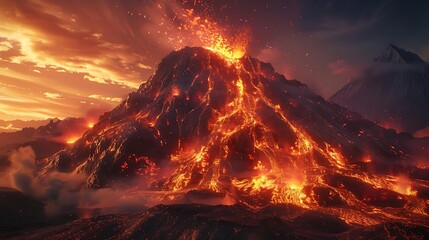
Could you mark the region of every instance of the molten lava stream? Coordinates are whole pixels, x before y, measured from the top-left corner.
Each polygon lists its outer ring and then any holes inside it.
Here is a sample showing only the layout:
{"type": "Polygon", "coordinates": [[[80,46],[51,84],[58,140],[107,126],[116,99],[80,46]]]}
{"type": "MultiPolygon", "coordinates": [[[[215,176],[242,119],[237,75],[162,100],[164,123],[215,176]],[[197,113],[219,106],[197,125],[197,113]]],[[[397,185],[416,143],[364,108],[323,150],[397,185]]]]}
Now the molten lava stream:
{"type": "MultiPolygon", "coordinates": [[[[412,197],[416,194],[410,184],[398,185],[396,180],[388,179],[384,176],[371,175],[365,174],[354,165],[347,164],[347,160],[341,153],[340,149],[325,142],[319,143],[315,141],[295,123],[290,122],[281,106],[273,103],[265,94],[263,85],[255,74],[246,70],[242,63],[245,59],[233,59],[223,56],[228,66],[235,70],[236,79],[226,82],[231,98],[222,111],[215,111],[214,120],[209,127],[210,132],[205,143],[200,146],[197,151],[190,154],[183,152],[178,154],[179,167],[168,181],[165,186],[175,192],[184,192],[188,189],[209,189],[215,192],[230,194],[236,201],[241,202],[251,207],[263,206],[269,203],[291,203],[306,208],[319,209],[320,211],[336,215],[351,224],[370,225],[392,217],[393,215],[368,204],[365,199],[360,199],[345,186],[334,189],[340,199],[344,200],[345,204],[354,208],[320,207],[315,198],[313,188],[333,189],[325,181],[324,176],[328,174],[345,176],[363,181],[376,189],[387,189],[412,197]],[[254,168],[245,174],[234,171],[227,158],[236,151],[230,148],[229,144],[237,135],[247,131],[251,136],[255,151],[249,154],[254,168]],[[289,148],[285,149],[277,144],[272,132],[258,116],[257,109],[262,104],[266,105],[279,116],[282,121],[287,124],[296,136],[295,144],[289,148]],[[318,153],[328,161],[328,166],[321,166],[315,158],[314,153],[318,153]],[[196,171],[201,176],[198,181],[194,179],[196,171]],[[242,79],[243,74],[248,76],[242,79]],[[255,136],[258,128],[258,137],[255,136]]],[[[209,89],[206,95],[202,98],[202,102],[207,101],[215,83],[213,79],[208,77],[209,89]]],[[[413,212],[423,213],[424,204],[419,200],[413,212]]],[[[263,75],[259,65],[253,71],[263,75]]],[[[372,161],[363,161],[370,164],[372,161]]]]}

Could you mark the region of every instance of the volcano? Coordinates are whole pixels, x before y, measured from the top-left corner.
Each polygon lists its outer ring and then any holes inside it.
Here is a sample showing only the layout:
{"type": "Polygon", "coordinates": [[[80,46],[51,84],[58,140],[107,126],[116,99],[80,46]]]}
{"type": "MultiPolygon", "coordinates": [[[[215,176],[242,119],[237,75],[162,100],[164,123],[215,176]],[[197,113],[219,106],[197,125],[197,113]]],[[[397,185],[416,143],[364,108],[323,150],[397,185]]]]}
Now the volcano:
{"type": "Polygon", "coordinates": [[[411,133],[415,132],[429,126],[429,113],[427,110],[429,106],[429,65],[425,62],[417,55],[390,44],[364,73],[361,77],[348,83],[329,99],[353,111],[359,112],[368,118],[381,124],[384,126],[411,133]]]}
{"type": "Polygon", "coordinates": [[[314,94],[303,84],[295,80],[289,80],[274,71],[273,67],[249,56],[231,59],[209,49],[187,47],[181,50],[173,52],[163,59],[152,77],[111,112],[105,113],[96,124],[69,148],[45,160],[38,174],[42,177],[52,171],[87,174],[85,188],[93,189],[119,186],[139,189],[140,194],[146,194],[153,199],[152,204],[171,203],[241,204],[247,208],[256,209],[274,204],[292,204],[305,209],[317,209],[326,214],[335,215],[348,223],[367,226],[395,219],[402,219],[406,223],[416,223],[428,226],[427,212],[429,169],[412,165],[413,154],[405,142],[413,137],[386,129],[314,94]]]}

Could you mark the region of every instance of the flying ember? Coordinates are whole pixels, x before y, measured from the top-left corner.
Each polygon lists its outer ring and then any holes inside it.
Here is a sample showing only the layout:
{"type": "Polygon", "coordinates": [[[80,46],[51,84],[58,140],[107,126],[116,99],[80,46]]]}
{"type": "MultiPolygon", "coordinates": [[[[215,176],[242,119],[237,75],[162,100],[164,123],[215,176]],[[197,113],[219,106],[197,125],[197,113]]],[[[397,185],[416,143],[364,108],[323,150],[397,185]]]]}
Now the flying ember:
{"type": "Polygon", "coordinates": [[[170,37],[170,41],[178,50],[187,44],[193,46],[200,46],[215,52],[231,62],[244,56],[246,52],[247,47],[250,37],[250,33],[249,28],[245,28],[237,29],[231,26],[222,26],[216,22],[206,17],[199,16],[193,9],[177,9],[178,13],[174,16],[174,20],[177,24],[176,30],[178,31],[177,36],[170,37]]]}

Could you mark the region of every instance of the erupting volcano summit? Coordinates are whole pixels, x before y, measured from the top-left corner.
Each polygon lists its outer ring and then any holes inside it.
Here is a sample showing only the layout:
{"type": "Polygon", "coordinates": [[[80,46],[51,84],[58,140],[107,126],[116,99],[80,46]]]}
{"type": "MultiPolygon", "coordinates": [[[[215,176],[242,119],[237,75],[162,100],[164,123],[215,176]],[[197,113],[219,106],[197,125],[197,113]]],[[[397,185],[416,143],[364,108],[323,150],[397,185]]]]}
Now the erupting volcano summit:
{"type": "Polygon", "coordinates": [[[114,110],[103,115],[98,123],[68,149],[48,159],[40,175],[54,170],[87,174],[86,188],[113,187],[117,184],[125,182],[151,196],[155,203],[202,202],[229,204],[240,203],[252,208],[262,207],[275,203],[290,203],[304,208],[315,209],[338,216],[350,224],[371,225],[394,218],[410,222],[418,221],[422,223],[427,210],[429,171],[412,165],[409,161],[412,157],[402,139],[411,137],[396,134],[393,130],[388,130],[314,94],[303,84],[295,80],[289,80],[274,71],[271,65],[247,56],[239,58],[229,58],[209,49],[188,47],[172,53],[162,60],[153,76],[114,110]]]}

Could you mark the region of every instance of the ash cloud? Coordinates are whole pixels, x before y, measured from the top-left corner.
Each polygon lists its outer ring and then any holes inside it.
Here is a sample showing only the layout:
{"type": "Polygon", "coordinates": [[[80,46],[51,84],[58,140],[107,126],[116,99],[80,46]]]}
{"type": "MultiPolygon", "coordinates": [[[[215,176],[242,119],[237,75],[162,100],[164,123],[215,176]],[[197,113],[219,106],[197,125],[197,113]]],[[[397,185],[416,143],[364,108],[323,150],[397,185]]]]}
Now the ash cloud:
{"type": "Polygon", "coordinates": [[[24,147],[16,150],[10,154],[9,159],[11,163],[11,169],[9,172],[9,180],[12,187],[18,189],[27,194],[33,195],[35,192],[33,186],[33,172],[35,168],[35,153],[31,147],[24,147]]]}
{"type": "Polygon", "coordinates": [[[45,214],[50,217],[59,217],[69,215],[76,215],[79,217],[84,217],[91,216],[91,212],[97,209],[102,213],[106,214],[108,213],[126,211],[132,209],[142,209],[144,205],[151,205],[148,198],[144,194],[128,189],[117,189],[111,188],[92,190],[94,189],[82,189],[86,179],[85,174],[51,172],[44,176],[36,177],[37,166],[35,158],[35,153],[31,147],[27,146],[16,149],[8,156],[11,163],[10,167],[0,179],[1,186],[13,188],[37,199],[44,204],[45,214]]]}
{"type": "MultiPolygon", "coordinates": [[[[87,176],[83,174],[71,173],[66,173],[54,171],[49,173],[44,176],[37,176],[38,165],[35,159],[35,153],[31,147],[27,146],[16,149],[10,154],[9,159],[11,163],[10,167],[0,179],[0,186],[13,188],[37,199],[44,204],[45,214],[51,218],[61,218],[73,216],[78,217],[88,217],[99,214],[108,214],[142,210],[154,205],[164,203],[202,203],[212,205],[222,204],[229,205],[236,203],[235,196],[231,195],[219,196],[202,192],[191,192],[181,197],[166,198],[160,201],[159,196],[168,196],[169,191],[154,193],[139,187],[147,185],[142,178],[135,178],[131,180],[118,181],[114,187],[99,189],[85,189],[84,187],[87,176]]],[[[163,167],[166,175],[171,174],[167,169],[167,167],[163,167]]]]}
{"type": "Polygon", "coordinates": [[[77,174],[52,173],[42,179],[37,179],[35,176],[36,167],[37,167],[35,158],[36,154],[30,146],[29,146],[16,149],[9,155],[10,167],[6,173],[2,182],[4,186],[14,188],[26,194],[37,198],[45,204],[45,211],[47,215],[55,215],[59,213],[64,209],[72,209],[78,207],[77,194],[76,196],[77,191],[82,184],[84,179],[84,176],[77,174]]]}

